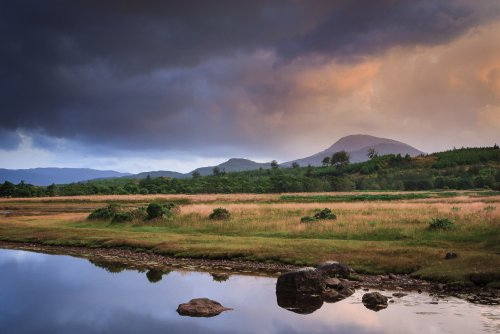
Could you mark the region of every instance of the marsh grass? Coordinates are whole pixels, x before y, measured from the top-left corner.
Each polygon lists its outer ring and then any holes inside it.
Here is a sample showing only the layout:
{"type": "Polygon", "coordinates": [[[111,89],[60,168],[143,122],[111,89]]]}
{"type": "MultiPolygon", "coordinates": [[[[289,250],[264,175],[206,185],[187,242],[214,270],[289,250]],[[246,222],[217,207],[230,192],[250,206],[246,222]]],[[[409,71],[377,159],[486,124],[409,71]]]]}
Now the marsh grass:
{"type": "MultiPolygon", "coordinates": [[[[345,261],[361,272],[377,273],[382,272],[412,273],[435,279],[465,280],[473,272],[487,272],[500,267],[500,210],[495,209],[500,201],[500,196],[477,197],[462,194],[452,198],[443,197],[428,199],[379,201],[379,200],[336,202],[280,202],[277,195],[273,201],[270,195],[235,196],[205,195],[193,198],[181,206],[181,213],[169,221],[138,221],[115,223],[107,221],[86,221],[86,217],[93,208],[103,206],[102,198],[96,197],[97,202],[61,202],[56,199],[52,202],[40,202],[0,203],[13,208],[18,214],[11,216],[0,216],[0,240],[42,242],[42,243],[96,247],[117,247],[138,248],[169,255],[215,258],[239,258],[244,260],[273,261],[300,264],[315,264],[323,260],[333,259],[345,261]],[[322,220],[309,224],[300,223],[300,217],[314,214],[326,207],[336,214],[337,220],[322,220]],[[446,231],[432,231],[427,228],[434,217],[444,217],[454,222],[454,228],[446,231]],[[212,210],[221,206],[231,211],[231,220],[218,221],[207,219],[212,210]],[[459,253],[461,259],[446,262],[447,272],[437,275],[443,256],[449,249],[459,253]],[[461,210],[454,210],[458,203],[461,210]]],[[[133,201],[123,199],[121,205],[131,210],[143,206],[149,199],[134,197],[133,201]]]]}

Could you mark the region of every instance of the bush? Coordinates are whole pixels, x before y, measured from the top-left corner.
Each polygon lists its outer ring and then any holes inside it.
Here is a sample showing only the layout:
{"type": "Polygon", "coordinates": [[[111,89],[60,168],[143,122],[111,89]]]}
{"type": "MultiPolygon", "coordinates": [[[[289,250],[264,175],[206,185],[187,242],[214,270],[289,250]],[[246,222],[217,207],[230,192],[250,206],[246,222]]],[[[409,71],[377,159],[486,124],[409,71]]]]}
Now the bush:
{"type": "Polygon", "coordinates": [[[132,210],[124,210],[116,204],[111,204],[104,208],[94,210],[87,218],[91,220],[110,220],[113,222],[127,222],[135,220],[138,221],[150,220],[159,218],[166,219],[171,219],[176,214],[180,212],[180,208],[174,203],[166,202],[168,203],[152,203],[147,207],[142,207],[132,210]]]}
{"type": "Polygon", "coordinates": [[[314,222],[320,220],[336,220],[336,216],[330,209],[326,208],[318,212],[311,217],[312,216],[305,216],[301,218],[301,222],[303,223],[310,222],[314,222]]]}
{"type": "Polygon", "coordinates": [[[213,212],[209,215],[209,219],[214,220],[230,220],[231,216],[229,211],[227,209],[223,208],[217,208],[213,210],[213,212]]]}
{"type": "Polygon", "coordinates": [[[303,216],[305,217],[301,217],[301,223],[313,222],[317,221],[317,219],[313,217],[309,216],[303,216]]]}
{"type": "Polygon", "coordinates": [[[116,214],[120,211],[120,207],[116,204],[110,204],[106,207],[97,209],[91,212],[87,218],[87,219],[92,220],[109,220],[113,219],[116,214]]]}
{"type": "Polygon", "coordinates": [[[322,220],[334,220],[337,218],[336,216],[330,209],[326,208],[317,213],[313,216],[315,219],[322,220]]]}
{"type": "Polygon", "coordinates": [[[146,220],[148,216],[148,215],[146,207],[140,207],[136,209],[132,211],[131,210],[132,219],[135,220],[146,220]]]}
{"type": "Polygon", "coordinates": [[[131,212],[117,212],[112,219],[112,222],[115,223],[128,222],[133,220],[133,216],[131,212]]]}
{"type": "Polygon", "coordinates": [[[165,204],[155,203],[150,203],[147,208],[146,210],[147,214],[147,219],[151,220],[154,219],[164,218],[165,219],[169,219],[173,218],[173,212],[169,209],[169,205],[165,204]]]}
{"type": "Polygon", "coordinates": [[[162,203],[162,205],[169,210],[174,215],[176,215],[180,213],[180,208],[176,203],[170,202],[169,202],[162,203]]]}
{"type": "Polygon", "coordinates": [[[432,230],[446,230],[452,228],[454,225],[453,221],[452,223],[448,218],[434,218],[429,224],[429,229],[432,230]]]}

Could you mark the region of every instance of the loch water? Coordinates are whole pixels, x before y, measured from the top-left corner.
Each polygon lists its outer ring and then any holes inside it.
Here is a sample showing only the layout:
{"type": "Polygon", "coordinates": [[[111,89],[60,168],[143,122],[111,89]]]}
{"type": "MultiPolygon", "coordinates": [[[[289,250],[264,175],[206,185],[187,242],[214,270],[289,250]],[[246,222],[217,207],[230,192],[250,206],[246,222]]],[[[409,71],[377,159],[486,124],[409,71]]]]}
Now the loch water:
{"type": "MultiPolygon", "coordinates": [[[[241,275],[224,276],[201,272],[181,271],[162,272],[129,270],[121,268],[103,268],[84,259],[60,255],[51,255],[15,250],[0,250],[0,333],[149,333],[381,333],[500,333],[500,308],[496,306],[478,305],[453,297],[437,300],[425,293],[413,293],[401,298],[396,298],[386,309],[376,312],[368,309],[360,302],[364,291],[360,290],[348,298],[336,303],[324,303],[320,308],[309,314],[298,314],[278,306],[275,292],[276,278],[241,275]],[[179,304],[201,297],[207,297],[233,309],[211,318],[199,318],[180,316],[176,311],[179,304]]],[[[380,291],[389,297],[392,291],[380,291]]]]}

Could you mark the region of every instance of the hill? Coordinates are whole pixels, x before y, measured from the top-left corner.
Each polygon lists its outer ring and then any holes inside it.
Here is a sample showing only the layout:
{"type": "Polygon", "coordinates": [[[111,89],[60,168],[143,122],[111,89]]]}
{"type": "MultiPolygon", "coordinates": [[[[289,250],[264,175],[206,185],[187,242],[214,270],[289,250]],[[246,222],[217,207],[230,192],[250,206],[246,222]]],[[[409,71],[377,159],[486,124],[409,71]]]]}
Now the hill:
{"type": "Polygon", "coordinates": [[[131,174],[107,170],[107,171],[83,168],[34,168],[32,169],[0,169],[0,182],[8,181],[14,183],[24,182],[35,185],[44,186],[52,184],[62,184],[83,181],[92,179],[120,177],[124,176],[128,176],[131,174]]]}
{"type": "Polygon", "coordinates": [[[367,155],[370,148],[375,149],[379,155],[398,154],[404,155],[408,154],[413,157],[425,153],[407,144],[391,139],[383,138],[367,135],[358,134],[356,135],[350,135],[340,139],[327,149],[307,157],[283,163],[282,166],[287,167],[291,166],[295,162],[302,166],[312,165],[313,166],[320,166],[324,157],[331,156],[334,152],[345,151],[350,152],[350,161],[353,163],[366,161],[369,159],[367,155]]]}
{"type": "Polygon", "coordinates": [[[270,168],[270,163],[258,163],[251,160],[240,158],[232,158],[227,161],[216,166],[203,167],[196,169],[189,173],[191,176],[193,172],[197,171],[203,176],[211,175],[214,167],[218,167],[221,171],[230,172],[238,172],[243,171],[256,170],[261,168],[265,169],[270,168]]]}

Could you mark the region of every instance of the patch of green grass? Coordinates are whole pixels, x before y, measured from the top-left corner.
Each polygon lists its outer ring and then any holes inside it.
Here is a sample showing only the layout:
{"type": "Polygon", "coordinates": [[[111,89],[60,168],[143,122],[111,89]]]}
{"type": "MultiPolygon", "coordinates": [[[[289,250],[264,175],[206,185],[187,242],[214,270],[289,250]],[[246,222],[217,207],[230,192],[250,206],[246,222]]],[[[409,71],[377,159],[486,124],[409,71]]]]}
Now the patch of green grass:
{"type": "Polygon", "coordinates": [[[401,200],[424,199],[433,197],[427,193],[399,193],[397,194],[364,194],[342,195],[282,195],[280,198],[281,201],[286,202],[302,202],[300,203],[309,202],[346,202],[369,201],[394,201],[401,200]]]}

